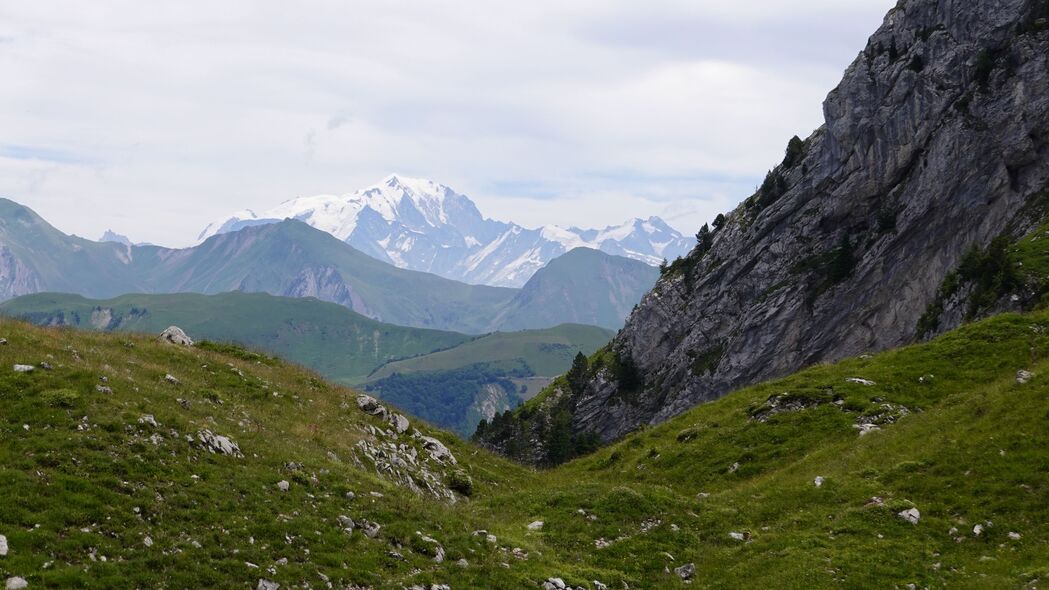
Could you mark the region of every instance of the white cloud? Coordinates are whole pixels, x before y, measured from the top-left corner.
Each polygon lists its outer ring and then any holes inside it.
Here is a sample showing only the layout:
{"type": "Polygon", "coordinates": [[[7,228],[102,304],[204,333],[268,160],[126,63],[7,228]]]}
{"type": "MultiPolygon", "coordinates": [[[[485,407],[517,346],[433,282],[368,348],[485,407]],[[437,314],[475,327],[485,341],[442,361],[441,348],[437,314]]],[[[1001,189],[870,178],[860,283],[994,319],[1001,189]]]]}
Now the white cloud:
{"type": "Polygon", "coordinates": [[[110,226],[137,239],[176,245],[190,243],[205,222],[241,207],[263,208],[296,195],[351,192],[393,171],[434,178],[472,196],[487,215],[529,224],[601,225],[659,213],[686,232],[746,197],[764,171],[778,160],[789,135],[805,135],[822,122],[821,101],[891,6],[892,0],[744,0],[728,2],[602,0],[510,2],[392,0],[385,2],[190,1],[175,3],[43,1],[0,5],[0,194],[29,205],[63,229],[93,238],[110,226]]]}

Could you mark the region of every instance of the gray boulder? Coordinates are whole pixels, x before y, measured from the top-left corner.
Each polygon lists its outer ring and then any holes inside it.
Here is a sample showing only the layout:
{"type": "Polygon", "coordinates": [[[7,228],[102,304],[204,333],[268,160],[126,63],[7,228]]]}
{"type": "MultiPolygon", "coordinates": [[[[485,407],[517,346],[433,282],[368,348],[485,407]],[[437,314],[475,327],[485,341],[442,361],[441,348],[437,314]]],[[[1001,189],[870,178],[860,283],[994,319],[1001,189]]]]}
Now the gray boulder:
{"type": "Polygon", "coordinates": [[[193,341],[183,330],[176,326],[170,326],[161,333],[159,337],[161,341],[176,345],[185,346],[193,346],[193,341]]]}
{"type": "Polygon", "coordinates": [[[203,430],[198,432],[197,436],[198,440],[205,449],[212,453],[227,455],[237,457],[243,457],[239,445],[226,436],[218,435],[209,430],[203,430]]]}
{"type": "Polygon", "coordinates": [[[435,438],[426,436],[421,437],[423,447],[430,455],[436,461],[453,465],[457,465],[457,460],[448,448],[442,442],[435,438]]]}
{"type": "Polygon", "coordinates": [[[902,511],[897,514],[898,517],[912,524],[916,525],[919,523],[921,516],[920,511],[916,508],[912,508],[902,511]]]}
{"type": "Polygon", "coordinates": [[[689,580],[694,576],[695,572],[695,567],[694,563],[689,563],[674,569],[674,573],[678,575],[682,580],[689,580]]]}
{"type": "Polygon", "coordinates": [[[392,414],[389,419],[392,426],[397,434],[401,434],[407,431],[410,427],[410,422],[406,417],[400,414],[392,414]]]}
{"type": "Polygon", "coordinates": [[[387,409],[374,397],[362,394],[357,397],[356,402],[360,410],[367,414],[386,417],[388,413],[387,409]]]}
{"type": "Polygon", "coordinates": [[[362,520],[359,524],[364,535],[369,538],[375,538],[379,533],[381,529],[381,525],[372,521],[362,520]]]}

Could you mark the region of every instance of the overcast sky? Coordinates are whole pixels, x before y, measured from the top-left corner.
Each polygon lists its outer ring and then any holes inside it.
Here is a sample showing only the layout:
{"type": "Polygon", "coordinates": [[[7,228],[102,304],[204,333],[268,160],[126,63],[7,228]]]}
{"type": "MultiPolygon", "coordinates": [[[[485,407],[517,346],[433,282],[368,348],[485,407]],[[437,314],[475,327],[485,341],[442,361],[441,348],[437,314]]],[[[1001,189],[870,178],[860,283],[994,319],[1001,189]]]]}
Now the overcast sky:
{"type": "Polygon", "coordinates": [[[613,0],[443,1],[409,0],[307,2],[210,0],[169,2],[32,0],[0,3],[0,194],[32,207],[61,230],[96,239],[108,227],[139,241],[188,246],[207,222],[241,208],[264,209],[295,196],[354,192],[393,172],[436,180],[472,197],[486,216],[532,226],[549,223],[596,227],[656,214],[687,233],[749,195],[795,133],[804,137],[822,123],[821,104],[895,0],[613,0]]]}

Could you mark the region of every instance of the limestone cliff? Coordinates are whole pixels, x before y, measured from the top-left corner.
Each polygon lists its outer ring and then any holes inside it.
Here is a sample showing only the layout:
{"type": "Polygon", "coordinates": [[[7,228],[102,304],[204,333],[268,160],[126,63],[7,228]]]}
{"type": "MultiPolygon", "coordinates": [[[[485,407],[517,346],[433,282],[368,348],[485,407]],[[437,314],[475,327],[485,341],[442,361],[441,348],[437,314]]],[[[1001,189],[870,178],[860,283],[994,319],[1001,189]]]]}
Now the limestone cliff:
{"type": "Polygon", "coordinates": [[[956,271],[967,252],[982,252],[1020,238],[1044,219],[1049,167],[1049,0],[908,0],[895,7],[824,103],[825,124],[804,140],[792,139],[783,162],[770,172],[758,192],[718,222],[696,249],[669,267],[608,348],[593,359],[586,380],[571,387],[567,379],[540,400],[479,438],[487,445],[505,451],[512,438],[520,458],[542,462],[559,415],[569,415],[574,441],[611,441],[643,425],[657,423],[742,386],[795,371],[805,366],[903,345],[953,327],[974,314],[1028,305],[1036,294],[1024,284],[998,282],[979,306],[969,296],[980,287],[959,283],[956,271]]]}

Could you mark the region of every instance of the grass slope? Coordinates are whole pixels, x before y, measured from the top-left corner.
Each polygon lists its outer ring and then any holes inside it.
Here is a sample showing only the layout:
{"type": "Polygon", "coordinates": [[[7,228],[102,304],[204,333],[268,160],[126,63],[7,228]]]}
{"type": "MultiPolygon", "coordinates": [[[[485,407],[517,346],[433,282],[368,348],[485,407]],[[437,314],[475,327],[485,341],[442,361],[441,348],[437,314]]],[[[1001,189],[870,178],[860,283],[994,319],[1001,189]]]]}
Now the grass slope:
{"type": "Polygon", "coordinates": [[[500,363],[510,361],[521,361],[534,375],[552,377],[562,374],[569,368],[576,353],[581,351],[589,356],[614,336],[612,331],[600,327],[574,324],[564,324],[553,328],[512,332],[496,332],[447,349],[417,357],[389,362],[376,370],[369,376],[369,380],[381,379],[396,373],[411,373],[453,370],[477,363],[500,363]]]}
{"type": "Polygon", "coordinates": [[[499,332],[474,339],[449,349],[385,364],[370,375],[363,387],[433,423],[452,430],[465,437],[470,437],[481,418],[490,419],[495,414],[514,408],[557,376],[569,369],[576,353],[591,354],[613,337],[612,331],[593,326],[566,324],[554,328],[507,333],[499,332]]]}
{"type": "Polygon", "coordinates": [[[576,248],[550,262],[535,273],[507,305],[500,311],[491,324],[501,330],[518,330],[539,328],[565,322],[600,326],[615,330],[620,329],[633,308],[654,285],[659,275],[659,270],[639,261],[587,248],[576,248]]]}
{"type": "Polygon", "coordinates": [[[289,586],[324,586],[323,573],[337,587],[397,588],[434,582],[455,588],[534,588],[551,575],[582,587],[682,588],[684,583],[669,570],[691,561],[697,587],[856,588],[887,587],[1034,588],[1049,575],[1049,313],[998,316],[915,347],[811,369],[734,393],[581,459],[546,472],[527,471],[440,433],[474,483],[472,498],[450,505],[408,493],[352,459],[358,439],[383,439],[361,425],[382,426],[356,409],[351,393],[272,359],[162,346],[146,338],[42,329],[0,319],[0,394],[0,534],[7,535],[12,553],[0,559],[0,574],[25,576],[33,587],[250,587],[262,576],[289,586]],[[244,458],[208,454],[183,438],[203,427],[235,438],[244,458]],[[384,524],[376,539],[343,535],[334,521],[340,513],[384,524]],[[448,554],[440,564],[416,530],[440,541],[448,554]],[[15,374],[10,365],[43,361],[54,369],[15,374]],[[913,506],[922,512],[919,524],[904,523],[895,513],[913,506]],[[854,424],[880,422],[880,429],[861,437],[854,424]],[[93,391],[104,374],[113,394],[93,391]],[[138,422],[143,414],[155,415],[159,429],[138,422]],[[491,544],[473,530],[483,528],[499,537],[491,544]],[[1016,381],[1019,368],[1035,373],[1028,383],[1016,381]],[[293,483],[287,494],[274,487],[283,478],[293,483]],[[168,372],[182,380],[177,386],[163,380],[168,372]],[[527,530],[534,519],[546,522],[541,530],[527,530]],[[746,542],[730,538],[731,531],[750,535],[746,542]]]}
{"type": "Polygon", "coordinates": [[[257,293],[143,295],[124,295],[110,300],[90,300],[77,295],[46,293],[17,298],[0,304],[0,314],[25,318],[35,323],[66,325],[91,329],[131,331],[156,334],[172,324],[181,327],[194,338],[238,343],[261,349],[310,367],[327,377],[345,384],[356,383],[388,360],[424,354],[458,345],[472,338],[459,333],[394,326],[369,319],[342,306],[307,298],[286,298],[257,293]]]}

